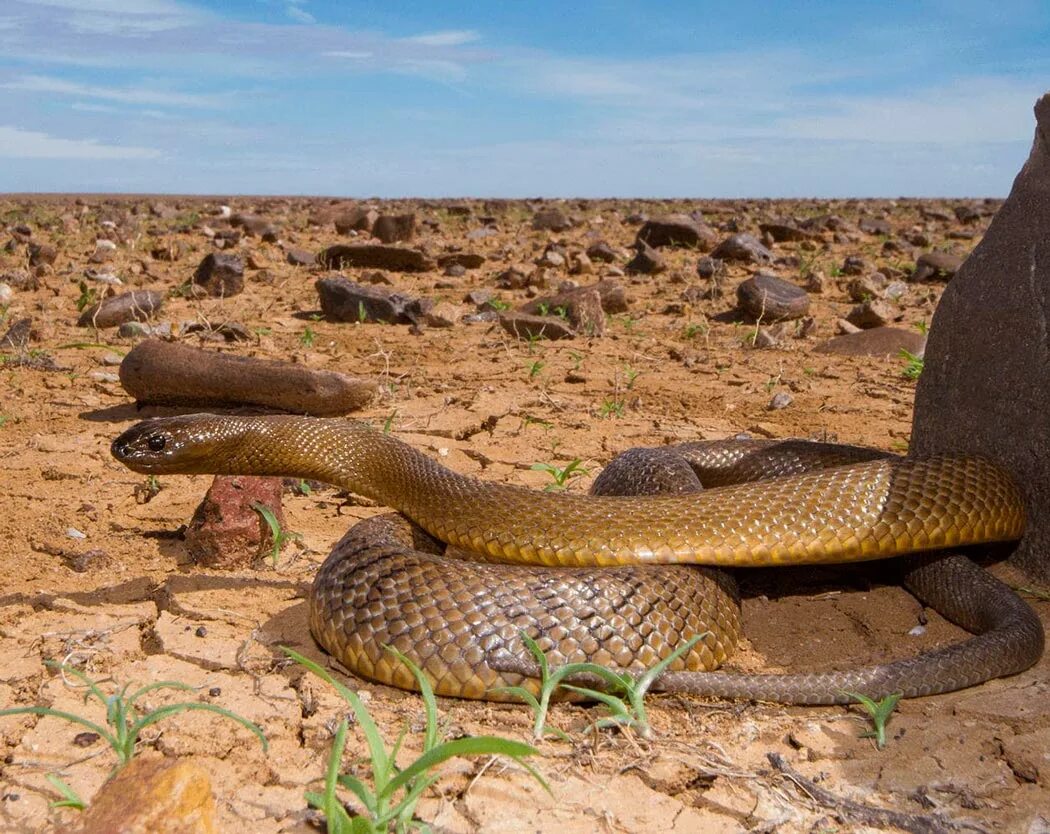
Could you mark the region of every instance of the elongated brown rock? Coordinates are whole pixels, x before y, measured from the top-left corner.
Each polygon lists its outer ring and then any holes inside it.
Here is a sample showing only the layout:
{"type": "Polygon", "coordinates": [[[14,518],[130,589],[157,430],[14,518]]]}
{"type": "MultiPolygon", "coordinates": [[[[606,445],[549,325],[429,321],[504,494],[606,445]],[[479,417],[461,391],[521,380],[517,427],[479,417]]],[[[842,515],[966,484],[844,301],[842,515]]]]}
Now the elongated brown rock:
{"type": "Polygon", "coordinates": [[[119,376],[124,389],[139,402],[176,405],[256,405],[294,413],[322,416],[340,415],[361,408],[370,401],[376,390],[376,382],[329,371],[315,370],[291,363],[230,355],[157,340],[147,340],[136,346],[121,362],[119,376]]]}

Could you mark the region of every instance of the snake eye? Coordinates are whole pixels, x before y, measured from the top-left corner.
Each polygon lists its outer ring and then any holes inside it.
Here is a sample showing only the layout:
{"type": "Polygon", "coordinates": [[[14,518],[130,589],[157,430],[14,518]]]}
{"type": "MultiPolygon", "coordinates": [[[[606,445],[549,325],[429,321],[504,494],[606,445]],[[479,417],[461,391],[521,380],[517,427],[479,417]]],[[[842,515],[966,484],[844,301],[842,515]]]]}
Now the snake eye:
{"type": "Polygon", "coordinates": [[[149,436],[147,443],[149,449],[154,452],[161,452],[165,447],[166,443],[166,439],[163,435],[157,434],[149,436]]]}

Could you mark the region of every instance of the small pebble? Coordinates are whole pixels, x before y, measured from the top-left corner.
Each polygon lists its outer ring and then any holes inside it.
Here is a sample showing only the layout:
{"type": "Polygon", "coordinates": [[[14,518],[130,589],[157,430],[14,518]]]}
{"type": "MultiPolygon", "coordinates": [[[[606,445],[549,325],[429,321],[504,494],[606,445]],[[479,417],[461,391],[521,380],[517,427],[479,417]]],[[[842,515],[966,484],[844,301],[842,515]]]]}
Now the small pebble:
{"type": "Polygon", "coordinates": [[[73,527],[69,527],[66,531],[67,537],[74,539],[82,540],[87,538],[86,534],[73,527]]]}
{"type": "Polygon", "coordinates": [[[787,407],[792,404],[793,400],[792,396],[786,392],[780,392],[773,396],[768,406],[768,410],[779,410],[787,407]]]}

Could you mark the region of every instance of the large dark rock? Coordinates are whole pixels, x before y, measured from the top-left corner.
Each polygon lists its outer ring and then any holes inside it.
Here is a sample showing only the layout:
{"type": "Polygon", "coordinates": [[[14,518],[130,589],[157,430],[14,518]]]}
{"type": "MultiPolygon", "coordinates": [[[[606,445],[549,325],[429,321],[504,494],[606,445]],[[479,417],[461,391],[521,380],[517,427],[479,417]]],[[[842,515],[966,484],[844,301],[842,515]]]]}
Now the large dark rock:
{"type": "Polygon", "coordinates": [[[210,295],[216,297],[228,297],[241,293],[244,288],[244,264],[242,258],[233,254],[210,253],[200,263],[193,277],[193,284],[210,295]]]}
{"type": "Polygon", "coordinates": [[[116,327],[128,321],[147,321],[162,307],[165,297],[162,293],[150,290],[135,290],[108,298],[84,310],[78,321],[78,326],[102,328],[116,327]]]}
{"type": "Polygon", "coordinates": [[[435,269],[435,263],[420,250],[396,246],[373,244],[363,244],[345,245],[337,244],[322,250],[316,258],[322,266],[333,269],[352,267],[387,269],[392,271],[419,272],[435,269]]]}
{"type": "Polygon", "coordinates": [[[1039,579],[1050,581],[1050,374],[1050,173],[1050,94],[1045,94],[1035,105],[1037,126],[1031,154],[1015,180],[1010,195],[992,221],[984,237],[947,286],[932,321],[923,372],[916,393],[912,448],[915,454],[980,455],[994,460],[1009,469],[1027,498],[1028,530],[1011,559],[1039,579]]]}
{"type": "Polygon", "coordinates": [[[410,241],[414,238],[416,229],[416,217],[414,213],[408,213],[399,215],[382,215],[377,218],[372,228],[372,235],[385,244],[410,241]]]}
{"type": "Polygon", "coordinates": [[[647,221],[638,232],[637,237],[652,247],[679,246],[695,248],[705,252],[713,248],[718,242],[717,232],[684,214],[672,214],[647,221]]]}
{"type": "Polygon", "coordinates": [[[414,323],[411,306],[413,300],[401,294],[377,287],[369,286],[350,281],[342,276],[332,276],[318,279],[316,285],[322,310],[329,319],[345,322],[356,322],[375,321],[387,323],[414,323]]]}
{"type": "Polygon", "coordinates": [[[926,337],[918,331],[892,327],[876,327],[855,333],[835,337],[819,344],[814,348],[814,352],[852,356],[899,357],[903,349],[914,355],[922,356],[925,349],[926,337]]]}
{"type": "Polygon", "coordinates": [[[752,235],[744,233],[739,233],[731,236],[725,240],[711,253],[712,257],[724,260],[733,260],[758,263],[771,263],[774,259],[773,253],[752,235]]]}
{"type": "Polygon", "coordinates": [[[806,291],[776,276],[760,272],[742,282],[737,289],[738,306],[751,319],[766,322],[801,318],[808,312],[810,300],[806,291]]]}

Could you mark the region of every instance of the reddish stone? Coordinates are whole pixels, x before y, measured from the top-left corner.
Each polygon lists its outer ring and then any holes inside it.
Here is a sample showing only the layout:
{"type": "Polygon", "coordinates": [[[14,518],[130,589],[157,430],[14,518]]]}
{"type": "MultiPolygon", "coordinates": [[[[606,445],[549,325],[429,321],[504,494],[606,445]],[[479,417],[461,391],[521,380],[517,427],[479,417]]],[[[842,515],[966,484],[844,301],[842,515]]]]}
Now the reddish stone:
{"type": "Polygon", "coordinates": [[[252,505],[257,503],[271,509],[283,530],[284,520],[281,505],[282,482],[280,478],[251,476],[216,476],[206,495],[196,510],[185,535],[186,544],[194,562],[210,568],[231,570],[249,567],[258,559],[271,553],[273,545],[270,529],[262,516],[252,505]]]}

